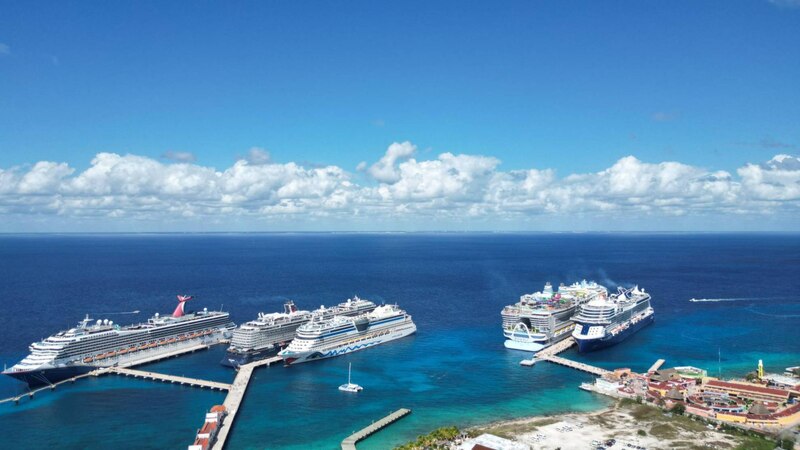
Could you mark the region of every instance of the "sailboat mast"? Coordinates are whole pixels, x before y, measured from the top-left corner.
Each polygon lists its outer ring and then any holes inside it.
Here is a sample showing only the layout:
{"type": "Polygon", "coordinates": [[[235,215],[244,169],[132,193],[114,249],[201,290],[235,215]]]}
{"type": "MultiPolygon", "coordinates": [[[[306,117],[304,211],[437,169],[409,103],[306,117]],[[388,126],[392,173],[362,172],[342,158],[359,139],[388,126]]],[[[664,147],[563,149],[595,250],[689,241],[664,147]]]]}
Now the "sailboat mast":
{"type": "Polygon", "coordinates": [[[351,369],[352,363],[349,363],[348,374],[348,384],[351,384],[351,369]]]}

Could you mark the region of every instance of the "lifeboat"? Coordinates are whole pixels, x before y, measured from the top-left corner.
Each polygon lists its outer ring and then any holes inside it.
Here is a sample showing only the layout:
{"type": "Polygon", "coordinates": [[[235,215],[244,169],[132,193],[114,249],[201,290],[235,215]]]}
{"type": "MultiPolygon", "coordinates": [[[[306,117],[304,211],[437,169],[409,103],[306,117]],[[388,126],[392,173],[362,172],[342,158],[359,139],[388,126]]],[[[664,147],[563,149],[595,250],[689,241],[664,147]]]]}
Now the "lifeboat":
{"type": "Polygon", "coordinates": [[[169,343],[174,343],[176,341],[175,338],[171,338],[166,341],[169,345],[169,343]]]}
{"type": "Polygon", "coordinates": [[[93,361],[93,358],[91,357],[88,357],[84,358],[83,362],[85,363],[89,363],[93,361]]]}
{"type": "Polygon", "coordinates": [[[127,353],[128,351],[128,349],[122,349],[117,352],[117,355],[122,355],[127,353]]]}

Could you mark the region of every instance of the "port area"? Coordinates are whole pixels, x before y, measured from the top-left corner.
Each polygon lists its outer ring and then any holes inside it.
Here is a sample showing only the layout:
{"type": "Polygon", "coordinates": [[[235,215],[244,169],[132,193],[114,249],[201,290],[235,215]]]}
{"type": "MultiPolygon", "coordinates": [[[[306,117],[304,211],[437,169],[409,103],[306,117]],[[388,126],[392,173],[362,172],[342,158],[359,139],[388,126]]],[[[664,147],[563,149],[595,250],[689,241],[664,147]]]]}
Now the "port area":
{"type": "MultiPolygon", "coordinates": [[[[10,402],[19,403],[21,399],[26,398],[33,399],[36,393],[43,391],[50,391],[55,390],[57,386],[68,383],[71,384],[80,379],[90,377],[96,377],[108,374],[116,374],[132,376],[188,385],[192,385],[211,388],[214,382],[208,382],[204,380],[197,380],[181,377],[174,377],[167,375],[131,370],[125,370],[131,367],[142,365],[199,351],[209,349],[212,345],[225,344],[229,341],[220,341],[212,344],[202,344],[186,347],[136,360],[132,362],[128,361],[120,363],[115,366],[101,368],[70,378],[34,389],[19,395],[0,400],[0,404],[10,402]],[[150,376],[143,376],[146,374],[150,376]]],[[[225,388],[216,385],[213,388],[225,388]]]]}
{"type": "Polygon", "coordinates": [[[659,359],[643,374],[634,372],[627,368],[619,368],[612,371],[556,356],[574,345],[575,341],[570,337],[544,349],[535,354],[535,361],[546,361],[596,375],[595,382],[581,384],[580,389],[619,399],[626,399],[654,405],[670,412],[689,415],[719,426],[728,426],[772,436],[777,435],[800,424],[800,379],[789,368],[786,375],[774,375],[764,374],[760,362],[754,378],[746,380],[724,380],[708,376],[706,370],[688,366],[662,369],[665,359],[659,359]]]}
{"type": "Polygon", "coordinates": [[[354,433],[342,441],[341,446],[341,450],[356,450],[356,443],[368,437],[411,413],[411,409],[402,408],[393,412],[381,419],[354,433]]]}

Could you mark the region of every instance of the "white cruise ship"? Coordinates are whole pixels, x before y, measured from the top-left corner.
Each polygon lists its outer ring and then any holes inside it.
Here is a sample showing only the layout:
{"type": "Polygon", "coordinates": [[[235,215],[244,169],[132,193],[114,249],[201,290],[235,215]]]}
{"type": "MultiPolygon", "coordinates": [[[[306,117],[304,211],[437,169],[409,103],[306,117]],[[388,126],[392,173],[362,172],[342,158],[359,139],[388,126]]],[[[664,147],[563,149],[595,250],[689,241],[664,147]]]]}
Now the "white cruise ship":
{"type": "Polygon", "coordinates": [[[516,350],[537,351],[570,336],[575,324],[570,319],[578,306],[602,294],[606,294],[607,290],[604,286],[584,280],[579,283],[574,283],[568,286],[561,284],[555,293],[550,283],[546,283],[542,291],[531,294],[524,294],[516,304],[506,306],[501,312],[503,331],[505,339],[505,347],[516,350]]]}
{"type": "Polygon", "coordinates": [[[348,316],[356,316],[374,310],[376,306],[373,302],[356,296],[331,308],[322,307],[312,312],[297,309],[293,302],[289,301],[285,304],[283,313],[259,313],[258,318],[239,326],[233,333],[231,343],[221,364],[232,367],[237,367],[241,365],[275,355],[289,343],[294,337],[298,327],[316,317],[321,320],[331,318],[337,315],[348,316]]]}
{"type": "Polygon", "coordinates": [[[604,295],[582,305],[572,319],[576,324],[572,335],[576,341],[580,352],[587,352],[611,346],[619,343],[654,321],[654,311],[650,304],[651,296],[637,286],[632,289],[619,288],[618,293],[608,297],[604,295]]]}
{"type": "Polygon", "coordinates": [[[178,305],[171,316],[161,316],[157,313],[145,323],[121,326],[106,319],[93,322],[88,315],[74,328],[60,332],[30,346],[30,355],[2,373],[27,383],[30,387],[51,384],[100,368],[121,364],[132,364],[183,348],[201,344],[214,344],[225,338],[235,326],[231,321],[227,312],[207,311],[185,313],[184,304],[193,297],[187,296],[178,296],[178,305]]]}
{"type": "Polygon", "coordinates": [[[416,332],[416,327],[410,315],[396,305],[383,305],[376,308],[372,312],[354,317],[336,316],[330,319],[320,320],[313,320],[298,328],[296,337],[286,349],[282,350],[279,354],[287,365],[300,363],[337,356],[360,350],[411,335],[416,332]]]}

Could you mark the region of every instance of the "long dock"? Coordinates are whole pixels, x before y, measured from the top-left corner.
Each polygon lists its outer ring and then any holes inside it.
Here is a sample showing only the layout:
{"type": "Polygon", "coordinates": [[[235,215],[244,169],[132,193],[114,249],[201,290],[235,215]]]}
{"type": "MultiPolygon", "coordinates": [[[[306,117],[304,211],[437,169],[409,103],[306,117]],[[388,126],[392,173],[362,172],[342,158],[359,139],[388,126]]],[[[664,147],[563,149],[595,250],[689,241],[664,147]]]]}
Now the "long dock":
{"type": "Polygon", "coordinates": [[[231,390],[231,384],[185,377],[138,370],[116,367],[114,367],[106,372],[111,373],[138,378],[167,382],[176,384],[220,390],[231,390]]]}
{"type": "Polygon", "coordinates": [[[411,413],[410,409],[402,408],[379,420],[351,435],[342,441],[341,446],[341,450],[356,450],[356,444],[357,442],[366,438],[411,413]]]}
{"type": "Polygon", "coordinates": [[[658,359],[650,368],[647,373],[651,373],[655,372],[660,369],[663,364],[665,363],[665,359],[658,359]]]}
{"type": "Polygon", "coordinates": [[[570,337],[561,341],[542,350],[535,355],[537,359],[543,360],[600,376],[610,373],[608,370],[564,358],[557,355],[576,344],[575,340],[571,337],[570,337]]]}
{"type": "Polygon", "coordinates": [[[240,407],[254,370],[259,367],[268,366],[282,361],[282,357],[277,356],[270,358],[239,366],[237,374],[232,384],[224,401],[223,405],[226,409],[226,416],[221,424],[214,444],[211,450],[222,450],[224,447],[229,434],[233,426],[236,415],[240,407]]]}

